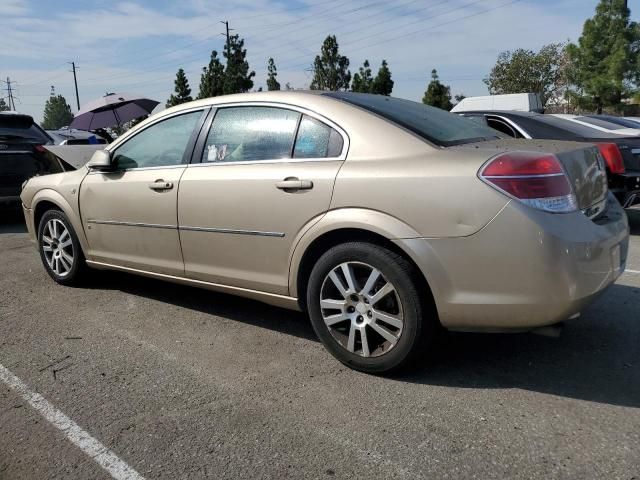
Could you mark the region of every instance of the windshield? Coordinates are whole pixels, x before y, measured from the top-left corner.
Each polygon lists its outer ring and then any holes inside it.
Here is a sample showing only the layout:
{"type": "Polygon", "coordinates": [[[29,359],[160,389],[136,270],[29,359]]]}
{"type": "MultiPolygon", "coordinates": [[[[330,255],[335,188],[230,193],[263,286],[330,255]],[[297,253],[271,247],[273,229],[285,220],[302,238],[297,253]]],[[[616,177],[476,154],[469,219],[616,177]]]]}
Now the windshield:
{"type": "Polygon", "coordinates": [[[451,146],[504,137],[495,130],[477,123],[471,120],[443,110],[412,101],[379,95],[365,94],[346,92],[332,92],[323,94],[357,106],[376,114],[404,128],[437,145],[444,146],[451,146]]]}
{"type": "Polygon", "coordinates": [[[640,122],[638,122],[621,117],[609,116],[604,116],[597,116],[599,117],[591,116],[582,117],[580,118],[595,119],[601,119],[611,123],[619,125],[623,127],[636,129],[640,129],[640,122]]]}

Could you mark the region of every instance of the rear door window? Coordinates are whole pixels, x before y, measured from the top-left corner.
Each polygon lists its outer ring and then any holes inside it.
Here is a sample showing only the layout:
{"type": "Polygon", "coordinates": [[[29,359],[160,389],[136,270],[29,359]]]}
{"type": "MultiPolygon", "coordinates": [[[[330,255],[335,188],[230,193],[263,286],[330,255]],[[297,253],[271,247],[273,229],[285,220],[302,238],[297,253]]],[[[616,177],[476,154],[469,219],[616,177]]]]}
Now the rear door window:
{"type": "Polygon", "coordinates": [[[223,162],[249,162],[282,159],[290,159],[293,148],[296,131],[301,114],[291,110],[276,107],[248,106],[222,108],[217,111],[206,141],[202,159],[202,163],[223,162]]]}
{"type": "Polygon", "coordinates": [[[299,126],[294,149],[294,158],[331,158],[340,156],[343,148],[343,140],[341,135],[335,130],[322,122],[307,115],[303,115],[299,126]]]}

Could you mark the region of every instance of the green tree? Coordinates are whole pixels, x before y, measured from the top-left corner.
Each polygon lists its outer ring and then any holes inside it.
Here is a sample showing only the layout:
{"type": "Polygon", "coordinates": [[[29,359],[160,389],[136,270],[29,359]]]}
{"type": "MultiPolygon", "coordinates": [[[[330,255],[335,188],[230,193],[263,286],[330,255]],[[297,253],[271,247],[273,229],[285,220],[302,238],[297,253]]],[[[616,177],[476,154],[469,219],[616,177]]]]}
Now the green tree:
{"type": "Polygon", "coordinates": [[[391,73],[388,67],[386,60],[382,60],[382,62],[377,74],[373,81],[372,86],[371,92],[377,94],[389,96],[392,92],[394,84],[394,82],[391,77],[391,73]]]}
{"type": "Polygon", "coordinates": [[[9,111],[10,109],[6,102],[5,102],[4,98],[0,97],[0,111],[9,111]]]}
{"type": "Polygon", "coordinates": [[[488,77],[483,81],[488,87],[490,94],[532,93],[540,94],[544,106],[551,99],[559,94],[564,84],[563,80],[566,76],[563,60],[565,47],[560,43],[553,43],[542,47],[539,52],[522,49],[501,52],[488,77]]]}
{"type": "Polygon", "coordinates": [[[67,104],[66,99],[61,95],[51,95],[45,105],[42,126],[45,129],[55,130],[70,124],[73,119],[73,115],[69,104],[67,104]]]}
{"type": "Polygon", "coordinates": [[[191,101],[193,100],[191,96],[191,91],[188,80],[183,69],[181,67],[176,74],[176,78],[174,82],[175,88],[175,94],[171,94],[170,97],[166,103],[167,108],[191,101]]]}
{"type": "Polygon", "coordinates": [[[453,106],[451,102],[451,98],[450,87],[445,85],[440,82],[436,69],[433,69],[431,73],[431,80],[429,84],[422,100],[423,103],[429,105],[449,111],[453,106]]]}
{"type": "Polygon", "coordinates": [[[277,69],[273,58],[269,58],[268,63],[268,70],[267,87],[268,91],[279,91],[281,88],[280,84],[277,80],[277,69]]]}
{"type": "Polygon", "coordinates": [[[640,24],[630,21],[630,11],[625,0],[601,0],[597,6],[595,15],[584,23],[582,34],[577,44],[569,44],[567,50],[569,61],[569,79],[576,88],[570,91],[570,97],[574,99],[579,107],[596,110],[600,114],[604,107],[620,107],[623,99],[630,97],[633,92],[633,86],[640,84],[640,24]]]}
{"type": "Polygon", "coordinates": [[[225,47],[223,54],[227,61],[224,73],[224,93],[228,94],[248,92],[253,87],[254,83],[252,79],[255,75],[255,71],[249,71],[249,65],[246,59],[246,50],[244,47],[244,40],[239,38],[239,34],[229,36],[229,40],[225,47]]]}
{"type": "Polygon", "coordinates": [[[224,82],[225,78],[223,65],[218,57],[217,51],[213,50],[211,54],[210,61],[208,67],[203,67],[203,71],[199,87],[199,93],[196,99],[200,99],[218,96],[224,94],[224,82]]]}
{"type": "Polygon", "coordinates": [[[371,93],[373,84],[373,80],[371,68],[368,60],[365,60],[363,66],[359,68],[359,73],[354,73],[351,89],[354,92],[367,93],[371,93]]]}
{"type": "Polygon", "coordinates": [[[462,100],[466,98],[467,97],[463,94],[458,94],[454,96],[456,103],[460,103],[462,100]]]}
{"type": "Polygon", "coordinates": [[[326,37],[321,48],[321,54],[316,56],[314,62],[314,76],[310,85],[311,90],[324,90],[335,91],[348,89],[351,81],[351,74],[348,69],[349,65],[349,59],[345,56],[339,55],[339,46],[335,35],[331,35],[326,37]]]}

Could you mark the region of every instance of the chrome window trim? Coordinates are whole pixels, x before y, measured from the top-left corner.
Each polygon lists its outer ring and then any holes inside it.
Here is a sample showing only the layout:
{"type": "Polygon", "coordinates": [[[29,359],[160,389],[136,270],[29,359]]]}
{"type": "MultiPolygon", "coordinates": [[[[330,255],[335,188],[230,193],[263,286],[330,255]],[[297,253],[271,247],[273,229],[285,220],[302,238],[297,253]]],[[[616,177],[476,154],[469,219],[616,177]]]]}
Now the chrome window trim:
{"type": "Polygon", "coordinates": [[[532,139],[532,137],[523,129],[509,118],[494,114],[484,114],[485,118],[489,117],[493,117],[503,121],[509,126],[514,129],[519,133],[526,139],[532,139]]]}
{"type": "Polygon", "coordinates": [[[88,175],[97,174],[118,174],[123,172],[134,171],[159,170],[169,169],[186,168],[188,164],[181,163],[181,164],[170,165],[166,166],[140,167],[124,169],[106,171],[102,171],[97,169],[89,169],[88,175]]]}
{"type": "MultiPolygon", "coordinates": [[[[350,138],[344,129],[331,120],[318,113],[303,107],[287,103],[278,102],[245,101],[247,102],[234,102],[215,104],[209,106],[216,109],[216,115],[218,110],[226,108],[239,107],[271,107],[292,110],[304,115],[307,115],[327,125],[335,130],[341,135],[343,142],[343,147],[340,155],[335,157],[323,157],[320,159],[298,159],[292,158],[244,161],[232,162],[202,162],[201,158],[199,163],[208,164],[217,164],[221,165],[226,164],[251,163],[255,163],[291,161],[308,161],[329,160],[344,161],[346,159],[350,145],[350,138]]],[[[208,136],[209,132],[203,132],[203,134],[208,136]]],[[[211,123],[215,122],[215,115],[211,123]]],[[[194,163],[189,164],[194,166],[194,163]]]]}
{"type": "Polygon", "coordinates": [[[331,161],[338,162],[345,161],[342,159],[333,157],[329,158],[305,158],[295,159],[289,158],[258,160],[249,160],[226,162],[209,162],[193,163],[188,165],[188,168],[209,167],[218,167],[234,165],[249,165],[264,164],[287,163],[323,162],[331,161]]]}

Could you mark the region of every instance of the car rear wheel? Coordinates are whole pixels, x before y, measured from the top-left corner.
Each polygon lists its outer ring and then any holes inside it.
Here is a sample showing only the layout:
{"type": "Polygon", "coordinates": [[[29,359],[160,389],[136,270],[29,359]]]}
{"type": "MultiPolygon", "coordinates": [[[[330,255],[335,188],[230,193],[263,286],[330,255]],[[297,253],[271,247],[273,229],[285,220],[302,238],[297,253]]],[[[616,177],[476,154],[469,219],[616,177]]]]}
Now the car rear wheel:
{"type": "Polygon", "coordinates": [[[46,271],[56,282],[65,285],[76,284],[85,273],[86,263],[75,232],[66,215],[58,210],[48,210],[41,218],[38,229],[38,245],[41,258],[46,271]]]}
{"type": "Polygon", "coordinates": [[[307,296],[308,309],[315,332],[328,350],[340,361],[352,368],[371,373],[381,373],[401,369],[426,350],[436,331],[437,320],[433,311],[423,300],[429,293],[419,291],[418,273],[413,265],[401,256],[390,250],[370,243],[355,242],[336,246],[325,253],[317,262],[312,271],[307,296]]]}

